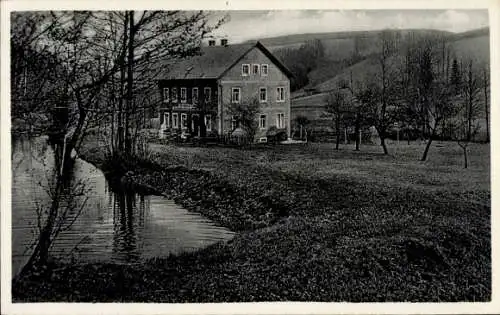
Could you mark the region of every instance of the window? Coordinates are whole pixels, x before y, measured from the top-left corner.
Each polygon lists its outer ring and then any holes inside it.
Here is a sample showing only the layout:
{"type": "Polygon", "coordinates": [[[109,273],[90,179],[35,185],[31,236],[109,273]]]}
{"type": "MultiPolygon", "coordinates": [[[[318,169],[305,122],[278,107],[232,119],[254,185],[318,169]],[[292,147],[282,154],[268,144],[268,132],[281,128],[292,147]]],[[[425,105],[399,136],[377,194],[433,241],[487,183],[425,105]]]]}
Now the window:
{"type": "Polygon", "coordinates": [[[264,88],[260,88],[259,93],[259,98],[260,102],[267,102],[267,88],[263,87],[264,88]]]}
{"type": "Polygon", "coordinates": [[[196,104],[198,101],[198,87],[197,89],[196,87],[192,89],[192,100],[193,104],[196,104]]]}
{"type": "Polygon", "coordinates": [[[173,113],[172,116],[172,127],[174,128],[178,128],[178,115],[177,113],[173,113]]]}
{"type": "Polygon", "coordinates": [[[249,64],[243,64],[242,67],[242,76],[248,76],[250,72],[250,68],[249,64]]]}
{"type": "Polygon", "coordinates": [[[237,127],[237,118],[236,116],[232,116],[231,123],[231,130],[235,130],[237,127]]]}
{"type": "Polygon", "coordinates": [[[204,90],[204,95],[205,103],[209,103],[210,102],[211,94],[211,88],[209,87],[205,87],[204,90]]]}
{"type": "Polygon", "coordinates": [[[285,124],[284,115],[283,113],[278,113],[277,116],[276,121],[276,125],[278,129],[282,129],[285,128],[285,124]]]}
{"type": "Polygon", "coordinates": [[[164,124],[168,129],[170,126],[170,115],[169,113],[165,113],[164,116],[164,124]]]}
{"type": "Polygon", "coordinates": [[[211,131],[212,129],[212,124],[211,115],[205,115],[205,121],[206,131],[211,131]]]}
{"type": "Polygon", "coordinates": [[[168,102],[169,100],[169,88],[163,88],[163,98],[164,102],[168,102]]]}
{"type": "Polygon", "coordinates": [[[268,65],[266,64],[262,64],[261,67],[261,75],[263,76],[267,76],[268,74],[268,65]]]}
{"type": "Polygon", "coordinates": [[[258,75],[259,73],[260,68],[258,64],[253,64],[252,67],[252,72],[254,75],[258,75]]]}
{"type": "Polygon", "coordinates": [[[185,113],[181,113],[181,126],[182,128],[186,128],[187,126],[187,114],[185,113]]]}
{"type": "Polygon", "coordinates": [[[180,90],[180,95],[181,101],[182,103],[186,103],[187,101],[187,89],[184,87],[183,86],[180,90]]]}
{"type": "Polygon", "coordinates": [[[178,99],[177,96],[177,88],[172,88],[172,102],[176,103],[178,99]]]}
{"type": "Polygon", "coordinates": [[[191,119],[191,128],[194,132],[195,128],[195,125],[197,125],[199,121],[199,115],[197,114],[192,114],[191,119]]]}
{"type": "Polygon", "coordinates": [[[240,96],[241,98],[240,92],[241,94],[240,88],[232,88],[231,98],[231,102],[234,103],[240,103],[240,96]]]}
{"type": "Polygon", "coordinates": [[[267,119],[266,115],[262,114],[261,116],[260,114],[259,121],[259,128],[261,129],[265,129],[266,127],[266,121],[267,119]]]}
{"type": "Polygon", "coordinates": [[[284,102],[285,100],[285,94],[284,87],[278,87],[277,90],[277,102],[284,102]]]}

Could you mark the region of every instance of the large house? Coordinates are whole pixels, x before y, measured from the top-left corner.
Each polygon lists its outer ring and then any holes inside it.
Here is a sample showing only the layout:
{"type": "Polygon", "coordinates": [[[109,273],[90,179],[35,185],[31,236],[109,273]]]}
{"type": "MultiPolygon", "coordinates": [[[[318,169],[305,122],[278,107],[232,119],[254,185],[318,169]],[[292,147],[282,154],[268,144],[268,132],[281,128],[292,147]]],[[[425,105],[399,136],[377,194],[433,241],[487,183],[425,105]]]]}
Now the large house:
{"type": "Polygon", "coordinates": [[[266,131],[273,126],[286,131],[290,137],[290,84],[291,72],[267,49],[260,42],[244,44],[228,45],[226,40],[221,40],[220,45],[215,45],[215,41],[211,41],[208,46],[201,48],[201,54],[187,59],[172,65],[158,83],[161,96],[160,115],[161,133],[182,132],[189,133],[194,136],[203,136],[215,132],[221,135],[228,135],[238,127],[239,122],[237,117],[233,117],[230,113],[230,105],[239,103],[243,105],[253,102],[259,102],[260,113],[255,118],[258,123],[258,129],[255,137],[255,141],[265,141],[266,131]]]}

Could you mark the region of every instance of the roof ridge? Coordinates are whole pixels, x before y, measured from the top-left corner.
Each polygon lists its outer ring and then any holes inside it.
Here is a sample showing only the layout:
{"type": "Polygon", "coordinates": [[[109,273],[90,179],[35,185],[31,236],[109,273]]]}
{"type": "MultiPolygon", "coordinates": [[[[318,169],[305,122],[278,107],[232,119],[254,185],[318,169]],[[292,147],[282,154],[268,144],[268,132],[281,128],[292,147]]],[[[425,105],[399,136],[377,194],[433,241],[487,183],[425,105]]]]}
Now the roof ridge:
{"type": "Polygon", "coordinates": [[[162,79],[217,79],[221,77],[252,49],[256,47],[259,49],[288,76],[292,76],[290,70],[259,41],[251,43],[230,44],[226,46],[207,46],[201,47],[201,54],[187,58],[178,62],[174,63],[172,69],[166,69],[162,75],[162,79]]]}

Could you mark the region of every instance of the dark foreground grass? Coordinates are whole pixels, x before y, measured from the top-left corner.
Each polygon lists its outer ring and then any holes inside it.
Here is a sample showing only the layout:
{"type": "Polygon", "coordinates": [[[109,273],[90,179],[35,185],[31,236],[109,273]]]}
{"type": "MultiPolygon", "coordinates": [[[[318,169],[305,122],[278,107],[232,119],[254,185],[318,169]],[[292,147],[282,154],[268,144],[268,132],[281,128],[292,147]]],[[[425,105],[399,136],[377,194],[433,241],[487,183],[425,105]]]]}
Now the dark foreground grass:
{"type": "MultiPolygon", "coordinates": [[[[81,266],[60,266],[58,271],[38,276],[28,276],[14,283],[13,296],[16,301],[132,301],[165,302],[282,301],[485,301],[491,297],[490,218],[487,148],[478,145],[471,158],[474,166],[465,172],[460,166],[460,157],[451,145],[434,150],[433,162],[421,163],[414,161],[415,148],[400,149],[396,157],[385,157],[373,152],[355,153],[351,151],[333,152],[328,145],[305,147],[285,147],[242,150],[219,148],[182,148],[153,146],[152,162],[129,165],[130,171],[123,179],[127,182],[148,186],[174,199],[188,209],[200,212],[223,225],[239,232],[232,241],[212,246],[198,252],[154,260],[138,265],[93,264],[81,266]]],[[[85,157],[99,163],[97,151],[85,157]]]]}

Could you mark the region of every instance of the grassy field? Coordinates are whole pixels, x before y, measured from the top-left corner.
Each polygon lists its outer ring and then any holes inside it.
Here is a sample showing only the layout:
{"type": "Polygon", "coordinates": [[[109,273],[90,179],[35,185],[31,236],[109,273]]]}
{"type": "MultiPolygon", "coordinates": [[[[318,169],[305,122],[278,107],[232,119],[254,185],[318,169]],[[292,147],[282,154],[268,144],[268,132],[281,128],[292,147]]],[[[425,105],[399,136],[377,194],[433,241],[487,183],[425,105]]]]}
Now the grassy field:
{"type": "Polygon", "coordinates": [[[389,142],[390,156],[384,156],[379,145],[363,145],[360,151],[354,151],[353,145],[341,145],[340,150],[336,151],[333,144],[321,144],[313,143],[306,145],[267,147],[259,147],[248,150],[240,150],[229,148],[210,148],[165,146],[160,144],[150,144],[151,151],[171,160],[177,165],[183,165],[187,167],[203,169],[223,174],[236,180],[250,168],[256,166],[268,169],[269,171],[310,178],[332,180],[340,176],[345,180],[350,180],[382,187],[421,189],[425,192],[442,192],[457,196],[463,194],[467,198],[477,193],[476,201],[489,203],[490,177],[490,154],[488,145],[474,144],[469,149],[469,169],[463,169],[463,153],[455,142],[436,142],[432,147],[427,161],[423,162],[419,161],[425,145],[416,143],[409,145],[403,142],[398,145],[389,142]],[[237,167],[243,164],[247,167],[237,167]]]}
{"type": "Polygon", "coordinates": [[[132,181],[155,188],[190,210],[199,212],[239,233],[230,242],[213,246],[195,253],[149,261],[139,267],[104,264],[65,268],[41,286],[36,279],[25,279],[14,285],[13,297],[21,301],[144,301],[167,302],[287,301],[485,301],[491,298],[490,186],[489,145],[473,144],[470,149],[470,167],[463,170],[461,153],[457,144],[436,142],[431,149],[428,162],[417,161],[425,144],[390,145],[391,156],[382,156],[380,146],[362,146],[362,151],[356,153],[350,145],[335,151],[332,144],[312,144],[297,146],[256,147],[250,149],[181,147],[150,144],[150,160],[155,163],[135,168],[129,176],[132,181]],[[71,284],[59,280],[71,278],[71,284]]]}

